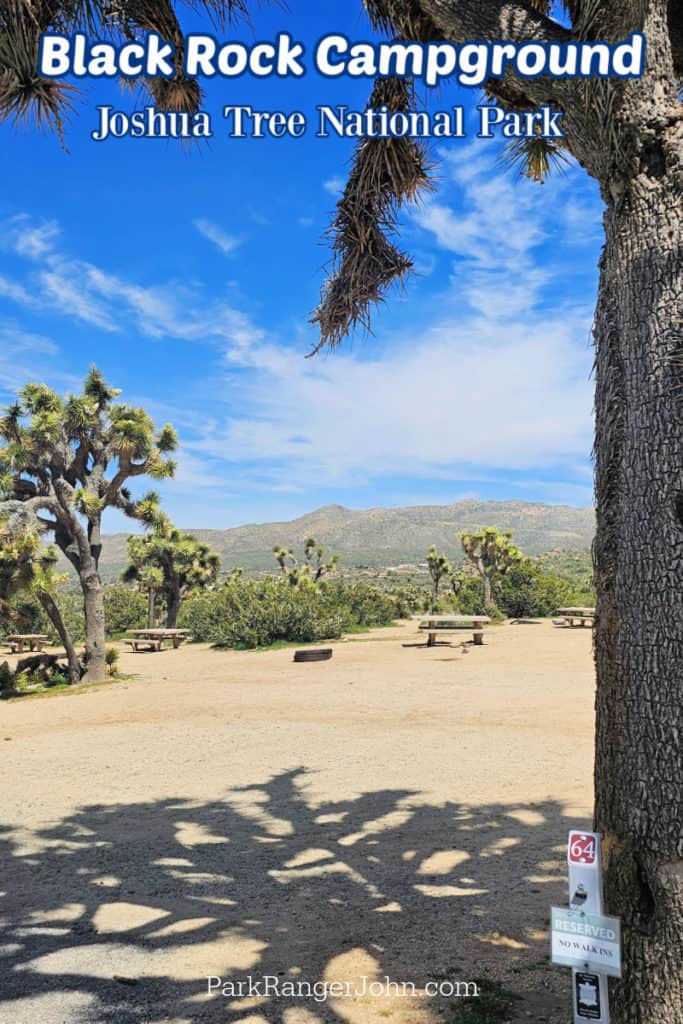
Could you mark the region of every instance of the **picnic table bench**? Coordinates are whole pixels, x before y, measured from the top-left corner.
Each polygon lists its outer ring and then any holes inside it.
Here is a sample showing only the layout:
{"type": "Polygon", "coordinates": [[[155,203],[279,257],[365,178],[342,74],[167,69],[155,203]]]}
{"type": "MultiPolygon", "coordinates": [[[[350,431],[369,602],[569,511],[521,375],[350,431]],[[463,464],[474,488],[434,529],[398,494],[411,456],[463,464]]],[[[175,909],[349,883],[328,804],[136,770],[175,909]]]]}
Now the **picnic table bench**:
{"type": "Polygon", "coordinates": [[[43,634],[15,634],[8,636],[7,641],[10,647],[11,652],[21,654],[27,649],[33,652],[41,652],[43,648],[48,642],[48,636],[43,634]]]}
{"type": "Polygon", "coordinates": [[[146,629],[131,630],[131,638],[127,638],[125,642],[136,652],[143,650],[152,651],[161,651],[165,641],[170,641],[173,649],[177,649],[188,637],[188,630],[181,629],[150,628],[146,629]]]}
{"type": "Polygon", "coordinates": [[[162,640],[153,638],[136,637],[134,638],[126,638],[125,643],[131,647],[133,652],[137,653],[141,651],[160,651],[162,648],[162,640]]]}
{"type": "Polygon", "coordinates": [[[596,612],[595,608],[578,606],[576,607],[567,607],[558,609],[559,614],[563,617],[565,626],[573,627],[577,625],[581,627],[589,626],[593,626],[596,612]]]}
{"type": "Polygon", "coordinates": [[[463,629],[472,631],[474,645],[482,645],[484,638],[484,626],[492,621],[489,616],[473,615],[435,614],[412,616],[420,621],[419,629],[427,633],[427,646],[431,647],[436,645],[438,635],[442,633],[454,633],[463,629]]]}

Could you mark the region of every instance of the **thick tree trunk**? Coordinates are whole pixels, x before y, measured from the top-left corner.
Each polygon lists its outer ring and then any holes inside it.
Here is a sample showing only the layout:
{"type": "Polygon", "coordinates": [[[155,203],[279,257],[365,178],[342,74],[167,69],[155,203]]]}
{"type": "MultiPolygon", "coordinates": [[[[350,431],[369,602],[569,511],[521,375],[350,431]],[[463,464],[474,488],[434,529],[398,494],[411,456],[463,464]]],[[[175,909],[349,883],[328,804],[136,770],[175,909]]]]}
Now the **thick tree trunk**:
{"type": "Polygon", "coordinates": [[[84,600],[85,627],[86,633],[86,671],[82,681],[91,682],[99,682],[104,680],[106,676],[105,655],[105,630],[104,597],[102,584],[98,573],[92,568],[90,572],[81,572],[80,579],[84,600]]]}
{"type": "Polygon", "coordinates": [[[493,604],[492,589],[491,579],[488,575],[484,575],[483,578],[484,604],[485,608],[491,608],[493,604]]]}
{"type": "Polygon", "coordinates": [[[148,609],[147,620],[148,628],[155,628],[155,613],[156,593],[154,589],[150,588],[148,592],[148,609]]]}
{"type": "Polygon", "coordinates": [[[44,610],[58,634],[61,642],[64,646],[67,658],[70,685],[74,685],[80,682],[82,673],[80,662],[73,643],[67,631],[60,610],[50,594],[42,593],[39,599],[44,610]]]}
{"type": "Polygon", "coordinates": [[[643,150],[642,170],[625,191],[612,190],[606,215],[606,237],[595,331],[597,348],[596,441],[597,538],[595,548],[597,599],[596,661],[597,673],[596,828],[603,833],[606,858],[606,900],[608,912],[622,916],[624,928],[624,977],[611,988],[614,1024],[681,1024],[683,1017],[683,336],[683,217],[681,185],[656,144],[643,150]]]}
{"type": "Polygon", "coordinates": [[[167,628],[176,628],[178,614],[180,609],[181,599],[180,589],[175,587],[167,592],[167,628]]]}
{"type": "Polygon", "coordinates": [[[96,518],[88,520],[88,537],[90,548],[90,553],[95,565],[96,570],[99,571],[99,561],[102,549],[101,536],[101,515],[96,518]]]}

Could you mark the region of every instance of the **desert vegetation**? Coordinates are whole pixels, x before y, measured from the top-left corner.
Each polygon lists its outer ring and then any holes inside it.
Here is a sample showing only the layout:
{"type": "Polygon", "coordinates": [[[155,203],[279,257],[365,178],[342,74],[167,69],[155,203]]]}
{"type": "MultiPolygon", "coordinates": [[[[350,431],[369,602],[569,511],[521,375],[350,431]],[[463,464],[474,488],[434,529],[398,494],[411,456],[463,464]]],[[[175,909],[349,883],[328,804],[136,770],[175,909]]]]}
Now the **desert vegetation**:
{"type": "MultiPolygon", "coordinates": [[[[158,507],[150,508],[147,518],[148,532],[143,536],[130,536],[128,544],[130,561],[122,576],[123,582],[136,582],[148,598],[148,626],[155,626],[155,604],[158,593],[164,599],[166,626],[175,629],[183,597],[212,585],[217,579],[220,566],[220,557],[207,544],[196,539],[193,535],[180,531],[158,507]]],[[[153,504],[158,504],[154,495],[153,504]]]]}
{"type": "MultiPolygon", "coordinates": [[[[561,575],[545,568],[542,560],[521,557],[506,573],[493,578],[491,593],[495,610],[486,604],[481,577],[464,567],[453,571],[448,558],[446,582],[435,600],[433,583],[425,577],[410,579],[382,577],[371,583],[338,570],[319,577],[292,566],[260,578],[248,577],[238,568],[219,578],[216,562],[200,544],[197,551],[197,574],[191,586],[186,582],[179,602],[170,594],[175,624],[189,631],[192,639],[222,648],[255,649],[282,643],[303,643],[338,638],[347,633],[391,624],[412,614],[436,610],[476,615],[494,610],[494,618],[548,617],[564,604],[589,604],[594,598],[590,585],[580,573],[561,575]]],[[[0,628],[4,636],[16,631],[47,634],[53,643],[68,646],[78,666],[70,681],[81,679],[76,646],[86,639],[86,623],[82,598],[66,575],[53,573],[55,553],[50,547],[35,548],[36,539],[23,534],[0,554],[0,628]],[[15,558],[23,558],[25,581],[10,559],[12,550],[15,558]]],[[[163,587],[160,567],[141,561],[140,552],[148,551],[148,535],[131,537],[131,547],[137,558],[134,574],[128,569],[125,574],[131,582],[102,587],[106,638],[107,642],[119,639],[131,630],[169,622],[167,593],[163,587]]],[[[193,547],[181,547],[181,559],[193,547]]]]}
{"type": "MultiPolygon", "coordinates": [[[[221,647],[254,648],[338,638],[345,632],[385,625],[418,611],[448,609],[473,614],[484,610],[503,615],[546,615],[578,596],[576,581],[548,573],[541,564],[525,558],[507,533],[490,527],[458,537],[465,563],[456,569],[454,559],[431,546],[426,555],[427,580],[358,580],[340,573],[339,558],[309,534],[300,548],[275,545],[273,574],[254,580],[234,566],[221,578],[221,559],[208,543],[174,526],[153,491],[134,498],[127,484],[136,477],[169,478],[175,473],[176,436],[170,424],[158,430],[145,410],[118,401],[119,394],[94,367],[86,378],[81,395],[60,396],[43,384],[28,383],[0,421],[0,523],[0,624],[5,635],[20,631],[45,634],[65,652],[20,661],[14,676],[22,680],[36,672],[48,683],[104,681],[113,663],[105,644],[132,629],[163,623],[187,629],[193,639],[221,647]],[[107,509],[116,509],[139,523],[145,532],[128,538],[128,563],[116,585],[104,586],[98,568],[103,546],[102,517],[107,509]],[[71,568],[71,574],[56,571],[59,552],[71,568]]],[[[6,669],[3,686],[5,694],[16,690],[6,669]]]]}
{"type": "Polygon", "coordinates": [[[26,533],[50,536],[75,571],[82,593],[85,624],[85,651],[81,674],[87,682],[99,681],[105,677],[105,619],[102,582],[99,574],[102,516],[109,507],[143,523],[156,507],[154,499],[134,500],[127,485],[134,478],[144,476],[161,479],[174,475],[175,464],[168,455],[178,446],[176,436],[170,424],[158,431],[146,411],[116,401],[120,392],[110,386],[95,367],[86,377],[82,393],[62,398],[44,384],[29,383],[20,391],[18,401],[8,408],[0,421],[0,512],[6,529],[12,537],[26,533]]]}
{"type": "Polygon", "coordinates": [[[511,569],[522,562],[523,558],[522,552],[513,544],[511,531],[502,532],[494,527],[488,527],[473,533],[461,532],[460,539],[464,553],[482,581],[484,605],[486,609],[494,608],[493,585],[511,569]]]}

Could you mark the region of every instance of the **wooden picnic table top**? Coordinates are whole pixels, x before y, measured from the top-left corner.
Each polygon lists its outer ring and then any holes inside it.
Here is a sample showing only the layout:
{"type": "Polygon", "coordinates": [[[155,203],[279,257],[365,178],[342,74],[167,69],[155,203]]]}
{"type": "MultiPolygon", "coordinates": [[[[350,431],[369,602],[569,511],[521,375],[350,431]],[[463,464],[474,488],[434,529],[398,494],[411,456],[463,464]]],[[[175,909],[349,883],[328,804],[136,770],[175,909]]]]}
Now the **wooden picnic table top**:
{"type": "Polygon", "coordinates": [[[44,634],[13,634],[8,636],[8,640],[13,641],[35,641],[39,640],[46,641],[50,638],[44,634]]]}
{"type": "Polygon", "coordinates": [[[144,629],[129,630],[132,635],[156,637],[169,637],[188,634],[189,630],[185,629],[167,628],[150,628],[144,629]]]}
{"type": "Polygon", "coordinates": [[[445,622],[462,624],[473,623],[487,623],[491,622],[491,617],[483,615],[463,615],[453,614],[427,613],[422,615],[415,615],[411,618],[428,623],[445,622]]]}
{"type": "Polygon", "coordinates": [[[559,608],[558,611],[560,614],[580,616],[591,617],[595,615],[596,608],[585,606],[583,607],[569,607],[559,608]]]}

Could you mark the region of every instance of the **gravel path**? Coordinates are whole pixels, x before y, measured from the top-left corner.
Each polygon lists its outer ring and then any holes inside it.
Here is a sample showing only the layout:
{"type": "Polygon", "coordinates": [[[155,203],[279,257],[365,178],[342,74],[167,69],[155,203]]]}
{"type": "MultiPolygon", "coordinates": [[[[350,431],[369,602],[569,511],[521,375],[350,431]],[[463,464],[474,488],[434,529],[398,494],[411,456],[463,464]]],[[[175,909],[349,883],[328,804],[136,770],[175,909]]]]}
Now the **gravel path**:
{"type": "Polygon", "coordinates": [[[547,623],[494,628],[486,645],[421,646],[413,624],[337,643],[332,662],[294,665],[291,650],[258,653],[214,652],[199,644],[159,654],[121,653],[121,670],[136,677],[94,690],[0,704],[0,917],[2,922],[0,1014],[1,1024],[174,1024],[216,1021],[255,1024],[426,1024],[454,1018],[449,985],[481,978],[496,979],[522,996],[509,1020],[569,1021],[567,971],[547,965],[547,920],[550,903],[565,902],[564,847],[568,828],[588,825],[592,801],[593,675],[590,631],[559,629],[547,623]],[[361,994],[330,990],[326,1002],[296,996],[293,983],[351,982],[361,994]],[[407,988],[378,996],[362,994],[362,985],[387,976],[407,988]],[[206,978],[211,975],[243,988],[208,997],[206,978]],[[246,978],[272,977],[271,992],[248,992],[246,978]],[[428,997],[423,989],[444,982],[445,994],[428,997]]]}

